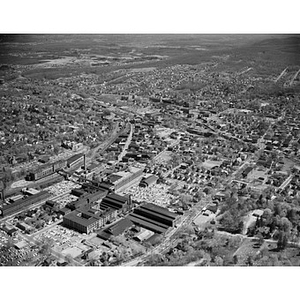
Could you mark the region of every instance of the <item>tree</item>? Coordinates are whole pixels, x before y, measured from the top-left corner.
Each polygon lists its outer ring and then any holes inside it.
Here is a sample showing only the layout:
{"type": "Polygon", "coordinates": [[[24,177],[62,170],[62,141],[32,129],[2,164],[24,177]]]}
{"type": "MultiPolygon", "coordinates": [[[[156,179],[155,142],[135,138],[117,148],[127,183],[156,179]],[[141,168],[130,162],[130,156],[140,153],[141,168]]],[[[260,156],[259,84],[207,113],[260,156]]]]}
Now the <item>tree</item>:
{"type": "Polygon", "coordinates": [[[292,224],[286,217],[282,217],[281,220],[281,227],[284,232],[288,234],[289,234],[292,228],[292,224]]]}
{"type": "Polygon", "coordinates": [[[215,262],[216,266],[223,266],[223,260],[220,256],[216,256],[215,258],[215,262]]]}
{"type": "Polygon", "coordinates": [[[262,216],[264,220],[265,225],[269,225],[271,223],[272,219],[272,212],[270,208],[266,208],[265,210],[264,208],[264,212],[262,216]]]}
{"type": "Polygon", "coordinates": [[[287,234],[283,231],[280,230],[278,236],[277,248],[278,250],[282,250],[286,248],[288,241],[287,234]]]}
{"type": "Polygon", "coordinates": [[[253,266],[254,262],[253,260],[253,256],[250,254],[249,254],[246,260],[246,265],[251,266],[253,266]]]}
{"type": "Polygon", "coordinates": [[[233,232],[239,232],[242,230],[243,226],[243,222],[241,218],[239,217],[237,213],[234,214],[230,211],[226,211],[223,215],[220,221],[220,223],[224,228],[226,231],[233,232]]]}
{"type": "Polygon", "coordinates": [[[156,266],[162,263],[162,256],[159,254],[151,254],[145,264],[151,266],[156,266]]]}
{"type": "Polygon", "coordinates": [[[256,241],[260,246],[264,243],[264,239],[262,234],[263,233],[259,232],[258,233],[256,236],[256,241]]]}

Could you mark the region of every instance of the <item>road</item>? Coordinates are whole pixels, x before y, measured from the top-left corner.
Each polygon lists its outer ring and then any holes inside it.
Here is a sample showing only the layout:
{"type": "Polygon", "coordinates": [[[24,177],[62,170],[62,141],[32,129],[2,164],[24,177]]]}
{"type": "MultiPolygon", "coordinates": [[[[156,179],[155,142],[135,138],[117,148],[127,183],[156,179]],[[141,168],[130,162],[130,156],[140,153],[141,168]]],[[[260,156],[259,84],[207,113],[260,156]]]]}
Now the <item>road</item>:
{"type": "Polygon", "coordinates": [[[134,125],[132,124],[130,124],[130,132],[127,139],[122,151],[119,156],[118,158],[118,162],[120,162],[122,160],[126,153],[126,151],[128,148],[131,142],[134,130],[134,125]]]}
{"type": "Polygon", "coordinates": [[[291,174],[281,185],[277,190],[283,190],[289,185],[293,178],[293,174],[291,174]]]}
{"type": "Polygon", "coordinates": [[[113,128],[109,139],[105,141],[96,147],[90,150],[89,154],[88,152],[87,163],[90,163],[94,158],[99,150],[101,149],[101,152],[106,150],[115,140],[119,135],[121,131],[118,131],[119,127],[119,122],[117,122],[113,124],[113,128]]]}

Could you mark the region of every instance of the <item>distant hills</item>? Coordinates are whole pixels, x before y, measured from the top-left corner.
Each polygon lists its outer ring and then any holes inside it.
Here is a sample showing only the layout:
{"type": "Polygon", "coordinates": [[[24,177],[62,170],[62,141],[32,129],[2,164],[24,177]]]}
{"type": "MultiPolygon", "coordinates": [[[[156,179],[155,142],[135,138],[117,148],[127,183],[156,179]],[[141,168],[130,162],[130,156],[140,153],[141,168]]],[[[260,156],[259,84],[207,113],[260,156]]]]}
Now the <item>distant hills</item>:
{"type": "Polygon", "coordinates": [[[35,70],[31,70],[27,73],[40,72],[56,77],[60,74],[67,76],[72,73],[88,72],[92,71],[96,74],[121,68],[162,67],[178,64],[189,64],[194,65],[209,62],[217,63],[220,70],[239,72],[244,68],[252,67],[254,73],[275,76],[281,69],[286,67],[297,68],[300,63],[300,35],[251,35],[209,34],[205,35],[189,34],[136,34],[74,35],[42,35],[22,35],[18,34],[8,35],[1,34],[0,39],[0,65],[28,65],[32,66],[43,61],[67,56],[76,57],[87,55],[130,56],[134,52],[144,56],[155,55],[161,55],[168,58],[163,60],[138,64],[130,64],[115,66],[102,66],[90,68],[78,66],[59,67],[43,70],[38,66],[35,70]],[[226,56],[228,60],[221,60],[226,56]]]}

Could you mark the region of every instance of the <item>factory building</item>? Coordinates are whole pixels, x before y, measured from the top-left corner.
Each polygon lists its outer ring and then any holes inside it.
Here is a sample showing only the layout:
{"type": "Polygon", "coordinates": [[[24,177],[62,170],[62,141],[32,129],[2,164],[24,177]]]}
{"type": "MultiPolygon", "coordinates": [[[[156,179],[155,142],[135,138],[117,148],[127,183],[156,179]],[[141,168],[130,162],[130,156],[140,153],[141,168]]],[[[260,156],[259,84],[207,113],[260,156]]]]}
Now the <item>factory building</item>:
{"type": "Polygon", "coordinates": [[[30,180],[35,181],[47,176],[48,176],[54,173],[52,164],[51,166],[50,164],[49,166],[45,167],[38,168],[38,169],[29,173],[29,176],[30,180]]]}
{"type": "Polygon", "coordinates": [[[156,233],[163,233],[167,231],[170,227],[174,227],[179,222],[180,218],[177,214],[171,212],[167,209],[151,203],[146,203],[135,209],[134,212],[129,215],[129,218],[134,224],[152,231],[156,233]]]}
{"type": "Polygon", "coordinates": [[[103,209],[111,208],[116,210],[120,213],[128,211],[132,206],[132,203],[131,196],[124,197],[115,193],[110,193],[112,194],[108,194],[102,201],[100,205],[100,208],[103,209]]]}
{"type": "Polygon", "coordinates": [[[106,190],[98,189],[98,191],[93,193],[86,193],[81,195],[78,199],[67,204],[66,207],[72,210],[79,208],[84,205],[89,205],[97,201],[101,200],[107,195],[107,191],[106,190]]]}
{"type": "Polygon", "coordinates": [[[154,175],[149,174],[149,176],[143,178],[140,183],[139,185],[140,187],[144,187],[145,188],[150,186],[156,183],[158,179],[158,177],[154,175]]]}
{"type": "Polygon", "coordinates": [[[84,164],[85,156],[84,154],[80,153],[74,155],[68,159],[67,160],[67,166],[68,168],[72,168],[78,165],[79,165],[79,166],[84,164]]]}
{"type": "Polygon", "coordinates": [[[142,168],[132,167],[133,166],[129,167],[128,171],[121,171],[114,173],[109,176],[108,181],[112,184],[115,191],[125,186],[133,181],[139,177],[143,174],[143,170],[142,168]]]}
{"type": "Polygon", "coordinates": [[[82,207],[68,214],[64,215],[63,220],[63,225],[71,229],[84,233],[88,234],[97,230],[104,226],[107,222],[115,219],[117,215],[117,211],[109,208],[103,211],[92,209],[87,206],[82,207]]]}
{"type": "Polygon", "coordinates": [[[9,204],[3,203],[3,205],[1,209],[0,210],[0,216],[7,216],[20,211],[31,205],[40,201],[45,200],[51,197],[52,197],[52,195],[45,191],[43,191],[28,197],[19,199],[14,202],[9,204]]]}
{"type": "Polygon", "coordinates": [[[133,226],[134,224],[128,219],[130,218],[124,218],[114,224],[103,230],[99,230],[97,233],[97,237],[98,237],[102,239],[107,240],[111,237],[113,236],[117,236],[121,234],[126,230],[133,226]]]}
{"type": "Polygon", "coordinates": [[[67,162],[64,160],[60,160],[46,166],[42,166],[33,171],[32,170],[29,174],[29,180],[35,181],[50,175],[54,173],[59,170],[61,170],[67,166],[67,162]]]}

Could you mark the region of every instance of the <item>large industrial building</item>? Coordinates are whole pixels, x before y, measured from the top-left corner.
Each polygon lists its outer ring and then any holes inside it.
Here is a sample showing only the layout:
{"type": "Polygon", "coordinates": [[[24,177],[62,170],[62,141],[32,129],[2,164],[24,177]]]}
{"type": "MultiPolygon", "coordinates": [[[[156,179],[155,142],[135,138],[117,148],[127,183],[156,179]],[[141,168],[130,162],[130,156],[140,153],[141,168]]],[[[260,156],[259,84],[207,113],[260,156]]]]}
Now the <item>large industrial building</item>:
{"type": "Polygon", "coordinates": [[[78,165],[80,165],[84,164],[85,156],[84,154],[80,153],[78,154],[76,154],[71,157],[67,159],[67,166],[68,168],[72,168],[78,165]]]}
{"type": "MultiPolygon", "coordinates": [[[[99,201],[103,199],[107,194],[107,192],[106,190],[98,189],[98,191],[93,193],[84,193],[76,200],[69,203],[68,203],[66,207],[72,210],[79,208],[84,205],[89,205],[97,201],[99,201]]],[[[75,195],[79,195],[79,193],[76,193],[79,190],[75,190],[75,195]]]]}
{"type": "Polygon", "coordinates": [[[111,174],[108,179],[109,179],[109,181],[113,186],[114,190],[116,191],[121,188],[125,186],[129,183],[133,181],[139,177],[142,176],[143,172],[143,168],[139,168],[131,166],[132,167],[129,167],[128,171],[121,171],[111,174]]]}
{"type": "Polygon", "coordinates": [[[27,198],[22,198],[13,202],[8,204],[4,202],[2,206],[2,208],[0,208],[0,216],[7,216],[17,212],[19,212],[23,209],[31,205],[40,201],[45,200],[53,196],[49,193],[45,191],[42,191],[38,193],[31,196],[25,197],[27,198]]]}
{"type": "Polygon", "coordinates": [[[175,227],[178,222],[181,218],[176,214],[171,212],[167,209],[151,203],[146,203],[135,209],[134,208],[134,212],[129,215],[129,218],[134,224],[152,231],[156,233],[163,233],[167,231],[171,227],[175,227]]]}
{"type": "Polygon", "coordinates": [[[39,167],[39,168],[29,173],[29,179],[35,181],[50,175],[61,169],[65,168],[67,166],[67,162],[64,160],[60,160],[48,165],[39,167]]]}
{"type": "Polygon", "coordinates": [[[141,187],[145,187],[143,188],[149,187],[156,183],[157,183],[158,177],[154,175],[150,174],[146,174],[149,176],[145,176],[141,181],[139,185],[141,187]]]}
{"type": "Polygon", "coordinates": [[[117,236],[123,233],[128,229],[134,225],[129,219],[130,218],[124,218],[114,224],[103,230],[99,230],[97,233],[97,237],[101,238],[102,239],[107,240],[111,237],[113,236],[117,236]]]}
{"type": "Polygon", "coordinates": [[[111,193],[107,195],[106,196],[102,201],[100,205],[101,210],[102,209],[106,209],[109,208],[114,209],[118,211],[118,213],[126,212],[127,211],[132,207],[132,203],[131,196],[122,196],[115,193],[111,193]]]}
{"type": "Polygon", "coordinates": [[[71,212],[72,213],[66,214],[63,218],[63,225],[69,228],[73,229],[82,233],[88,234],[97,230],[104,226],[107,222],[115,219],[117,215],[117,211],[109,208],[103,211],[93,209],[88,206],[84,206],[71,212]]]}
{"type": "Polygon", "coordinates": [[[101,189],[91,194],[89,193],[84,194],[77,200],[67,204],[66,208],[69,208],[72,212],[65,214],[63,218],[63,223],[65,226],[83,233],[89,233],[101,228],[109,221],[115,220],[118,214],[128,211],[132,206],[131,196],[126,197],[113,193],[107,194],[109,191],[101,189]]]}

